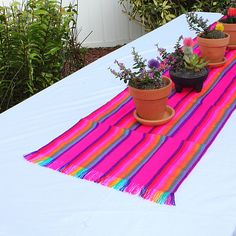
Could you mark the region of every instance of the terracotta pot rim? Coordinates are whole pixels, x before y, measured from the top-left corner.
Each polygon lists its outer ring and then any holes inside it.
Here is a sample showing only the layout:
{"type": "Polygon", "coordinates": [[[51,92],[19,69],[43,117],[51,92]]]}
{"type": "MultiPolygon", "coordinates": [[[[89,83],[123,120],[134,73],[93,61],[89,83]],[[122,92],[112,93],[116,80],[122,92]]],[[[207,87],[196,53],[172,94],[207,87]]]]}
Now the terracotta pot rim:
{"type": "Polygon", "coordinates": [[[228,36],[224,38],[217,38],[219,39],[212,38],[212,39],[200,37],[200,35],[203,33],[198,34],[197,37],[204,40],[209,41],[213,40],[218,41],[224,40],[228,40],[228,39],[230,36],[230,34],[225,32],[224,33],[228,36]]]}
{"type": "Polygon", "coordinates": [[[161,77],[169,82],[166,86],[160,88],[152,89],[140,89],[133,87],[129,85],[128,87],[132,88],[132,90],[138,90],[141,91],[139,90],[144,91],[153,92],[158,90],[159,91],[164,90],[168,87],[172,86],[172,81],[169,77],[165,76],[163,76],[161,77]]]}
{"type": "Polygon", "coordinates": [[[226,23],[220,22],[224,25],[236,25],[236,23],[226,23]]]}

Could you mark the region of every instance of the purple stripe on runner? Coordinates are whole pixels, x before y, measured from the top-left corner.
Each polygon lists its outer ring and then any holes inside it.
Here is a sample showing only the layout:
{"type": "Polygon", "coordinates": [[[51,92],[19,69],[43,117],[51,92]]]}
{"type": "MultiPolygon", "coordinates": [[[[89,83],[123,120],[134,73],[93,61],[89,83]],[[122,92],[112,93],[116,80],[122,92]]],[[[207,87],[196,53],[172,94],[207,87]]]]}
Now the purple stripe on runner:
{"type": "Polygon", "coordinates": [[[109,176],[109,172],[110,172],[116,168],[124,159],[126,159],[127,156],[139,145],[145,140],[145,136],[147,135],[143,134],[142,137],[131,149],[127,150],[128,151],[124,153],[119,160],[119,161],[112,166],[99,178],[94,182],[100,183],[99,182],[103,181],[104,177],[105,179],[108,174],[109,176]]]}
{"type": "Polygon", "coordinates": [[[89,163],[89,166],[85,167],[84,168],[88,169],[82,174],[84,175],[79,177],[81,178],[84,178],[91,170],[97,166],[112,152],[122,143],[130,136],[131,132],[130,130],[125,130],[124,135],[109,147],[105,152],[100,155],[91,163],[89,163]]]}
{"type": "Polygon", "coordinates": [[[80,155],[86,152],[89,148],[97,143],[102,137],[103,136],[108,133],[111,129],[113,127],[109,126],[108,126],[106,130],[99,135],[94,141],[94,142],[89,145],[84,149],[80,149],[82,150],[78,153],[77,154],[77,155],[68,162],[58,169],[58,171],[62,172],[63,171],[70,165],[78,159],[80,155]]]}
{"type": "Polygon", "coordinates": [[[207,96],[213,89],[217,84],[219,80],[221,80],[226,73],[230,71],[230,70],[236,63],[236,61],[233,60],[225,69],[222,73],[214,83],[211,87],[201,99],[196,102],[194,106],[193,105],[189,111],[181,118],[175,126],[169,133],[168,135],[173,136],[178,130],[178,129],[182,127],[189,118],[197,109],[202,103],[203,101],[207,96]]]}
{"type": "Polygon", "coordinates": [[[234,81],[233,79],[228,86],[224,89],[222,93],[218,98],[213,105],[211,105],[204,115],[199,121],[189,134],[187,138],[185,139],[189,140],[194,133],[196,129],[200,126],[201,122],[204,120],[206,115],[210,112],[211,112],[212,107],[215,107],[216,105],[222,97],[226,94],[227,90],[231,89],[231,85],[235,82],[234,81]]]}
{"type": "Polygon", "coordinates": [[[206,152],[217,136],[222,129],[229,118],[236,108],[236,100],[234,104],[232,107],[227,113],[229,113],[225,116],[225,120],[222,121],[214,135],[210,138],[212,139],[203,146],[205,147],[202,151],[197,158],[197,161],[194,162],[192,166],[188,168],[189,169],[184,172],[186,172],[183,178],[182,177],[174,187],[173,185],[172,192],[176,192],[181,184],[191,172],[197,164],[201,159],[206,152]]]}

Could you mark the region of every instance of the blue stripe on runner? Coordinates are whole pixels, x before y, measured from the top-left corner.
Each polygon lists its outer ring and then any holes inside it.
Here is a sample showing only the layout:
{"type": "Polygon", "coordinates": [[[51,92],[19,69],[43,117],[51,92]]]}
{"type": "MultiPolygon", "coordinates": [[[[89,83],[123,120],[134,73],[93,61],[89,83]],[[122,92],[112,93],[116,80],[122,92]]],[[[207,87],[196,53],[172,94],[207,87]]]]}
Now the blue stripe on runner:
{"type": "Polygon", "coordinates": [[[85,152],[91,147],[99,141],[103,135],[107,134],[111,129],[113,127],[109,126],[108,126],[106,130],[99,135],[94,141],[94,142],[89,145],[84,149],[83,149],[78,153],[77,153],[75,157],[68,162],[58,169],[58,171],[62,172],[66,168],[79,158],[79,156],[85,152]]]}
{"type": "Polygon", "coordinates": [[[86,136],[92,132],[92,131],[96,129],[98,125],[97,123],[93,123],[93,125],[84,133],[80,136],[79,136],[75,139],[73,140],[62,148],[48,159],[45,161],[40,162],[39,164],[43,166],[47,166],[51,164],[55,161],[64,153],[70,149],[74,146],[86,136]]]}

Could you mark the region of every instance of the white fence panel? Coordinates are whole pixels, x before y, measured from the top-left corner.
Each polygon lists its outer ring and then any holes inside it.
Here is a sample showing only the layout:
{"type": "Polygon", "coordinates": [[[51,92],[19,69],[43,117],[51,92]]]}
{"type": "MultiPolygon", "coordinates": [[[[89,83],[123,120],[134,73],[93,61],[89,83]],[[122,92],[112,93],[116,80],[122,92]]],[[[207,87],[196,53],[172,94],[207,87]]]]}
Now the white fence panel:
{"type": "Polygon", "coordinates": [[[126,43],[131,41],[142,35],[144,32],[142,28],[138,23],[129,21],[128,17],[122,11],[122,7],[119,5],[118,0],[79,0],[79,20],[78,24],[81,31],[79,38],[81,40],[87,36],[92,30],[93,32],[85,42],[84,45],[91,47],[104,46],[112,46],[126,43]]]}
{"type": "MultiPolygon", "coordinates": [[[[118,2],[118,0],[78,0],[79,9],[78,20],[78,30],[81,30],[79,37],[79,41],[82,41],[92,30],[92,33],[86,40],[82,45],[89,47],[106,47],[120,45],[127,43],[135,39],[144,34],[144,30],[138,23],[129,21],[128,17],[122,12],[122,8],[118,2]]],[[[1,5],[7,5],[13,0],[0,0],[1,5]]],[[[65,6],[71,2],[77,2],[74,0],[63,0],[65,6]]],[[[23,0],[18,0],[16,1],[20,2],[23,0]]]]}

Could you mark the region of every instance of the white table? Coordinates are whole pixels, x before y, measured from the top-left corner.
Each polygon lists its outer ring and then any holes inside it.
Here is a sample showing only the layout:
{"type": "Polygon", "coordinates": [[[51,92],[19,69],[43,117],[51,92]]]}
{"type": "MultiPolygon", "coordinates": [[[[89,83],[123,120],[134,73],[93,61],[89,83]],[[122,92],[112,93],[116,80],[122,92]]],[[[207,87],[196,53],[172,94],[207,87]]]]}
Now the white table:
{"type": "MultiPolygon", "coordinates": [[[[155,44],[171,49],[179,35],[194,36],[194,32],[189,32],[184,14],[171,22],[138,39],[114,52],[100,59],[36,95],[0,115],[0,236],[69,236],[73,235],[84,236],[116,236],[120,235],[151,236],[232,236],[236,225],[236,112],[234,112],[223,129],[202,159],[178,190],[176,197],[177,206],[173,207],[152,203],[141,198],[117,191],[94,183],[64,175],[58,172],[29,163],[23,158],[23,154],[36,150],[66,130],[80,119],[102,105],[123,89],[125,85],[114,77],[107,69],[117,59],[125,62],[129,65],[131,57],[130,53],[133,46],[145,57],[152,58],[156,53],[155,44]]],[[[212,22],[220,18],[221,14],[200,13],[212,22]]]]}

